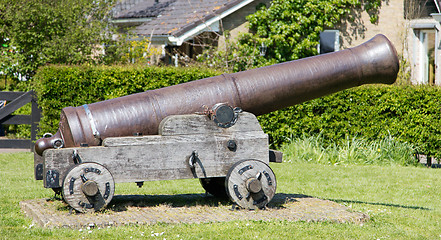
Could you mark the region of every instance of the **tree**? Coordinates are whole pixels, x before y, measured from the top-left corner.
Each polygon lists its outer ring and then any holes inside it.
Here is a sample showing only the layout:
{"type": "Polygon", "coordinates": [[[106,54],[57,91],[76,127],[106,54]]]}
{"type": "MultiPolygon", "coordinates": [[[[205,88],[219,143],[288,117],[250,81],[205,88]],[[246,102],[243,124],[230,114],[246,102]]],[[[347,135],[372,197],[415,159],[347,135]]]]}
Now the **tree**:
{"type": "Polygon", "coordinates": [[[19,74],[25,79],[32,77],[39,66],[47,64],[78,64],[88,62],[95,63],[101,61],[102,55],[98,50],[100,45],[109,41],[110,27],[108,19],[113,0],[97,0],[93,1],[87,0],[0,0],[0,39],[8,40],[7,50],[1,49],[0,62],[0,72],[10,75],[19,74]]]}
{"type": "Polygon", "coordinates": [[[372,24],[378,21],[378,11],[381,5],[381,0],[273,0],[269,7],[262,5],[260,9],[247,17],[249,24],[250,33],[245,33],[239,36],[237,43],[231,44],[227,44],[226,50],[220,51],[212,51],[202,56],[203,61],[208,61],[209,64],[224,66],[227,70],[236,71],[246,70],[247,68],[256,67],[293,60],[310,56],[317,54],[317,46],[319,42],[319,36],[320,32],[327,28],[333,28],[337,24],[345,17],[351,17],[350,13],[365,11],[370,15],[372,24]],[[261,54],[259,50],[259,46],[265,46],[266,50],[265,54],[261,54]]]}

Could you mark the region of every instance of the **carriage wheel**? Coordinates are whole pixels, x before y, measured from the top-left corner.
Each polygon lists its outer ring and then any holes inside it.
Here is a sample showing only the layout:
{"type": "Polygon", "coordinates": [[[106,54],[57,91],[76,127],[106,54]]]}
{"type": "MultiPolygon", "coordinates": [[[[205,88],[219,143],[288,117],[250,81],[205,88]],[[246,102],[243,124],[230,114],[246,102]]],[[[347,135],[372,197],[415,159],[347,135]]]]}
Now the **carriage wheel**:
{"type": "Polygon", "coordinates": [[[230,199],[240,207],[247,209],[264,209],[274,196],[276,191],[276,179],[274,174],[270,167],[264,162],[257,160],[241,160],[233,165],[230,169],[226,177],[226,190],[230,199]]]}
{"type": "Polygon", "coordinates": [[[101,165],[96,163],[83,163],[73,167],[67,174],[64,179],[62,188],[64,200],[74,209],[80,212],[94,212],[103,209],[112,199],[114,194],[115,186],[113,177],[108,169],[101,165]]]}

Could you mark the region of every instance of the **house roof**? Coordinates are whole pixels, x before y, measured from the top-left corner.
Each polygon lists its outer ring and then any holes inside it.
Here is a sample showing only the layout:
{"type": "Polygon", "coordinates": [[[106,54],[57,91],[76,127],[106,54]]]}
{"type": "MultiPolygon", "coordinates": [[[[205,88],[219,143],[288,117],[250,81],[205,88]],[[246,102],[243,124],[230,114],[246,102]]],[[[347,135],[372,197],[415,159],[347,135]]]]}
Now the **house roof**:
{"type": "Polygon", "coordinates": [[[142,18],[148,19],[134,29],[137,35],[152,37],[152,42],[162,42],[173,45],[180,45],[184,42],[192,38],[196,35],[204,31],[219,31],[218,21],[233,12],[254,1],[255,0],[155,0],[145,0],[132,8],[119,13],[114,19],[118,20],[142,18]]]}
{"type": "Polygon", "coordinates": [[[144,0],[146,1],[142,1],[131,8],[123,11],[119,12],[117,16],[114,17],[114,19],[121,19],[142,18],[153,18],[158,16],[172,3],[176,1],[176,0],[163,1],[161,2],[153,0],[144,0]]]}

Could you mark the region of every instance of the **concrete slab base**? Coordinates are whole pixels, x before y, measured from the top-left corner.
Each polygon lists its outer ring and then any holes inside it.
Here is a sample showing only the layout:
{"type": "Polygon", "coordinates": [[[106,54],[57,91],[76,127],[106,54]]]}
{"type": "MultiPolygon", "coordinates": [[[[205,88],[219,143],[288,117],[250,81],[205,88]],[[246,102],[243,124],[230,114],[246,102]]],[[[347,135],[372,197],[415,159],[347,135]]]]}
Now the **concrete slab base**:
{"type": "Polygon", "coordinates": [[[97,213],[82,214],[71,211],[68,205],[60,200],[35,199],[20,202],[21,208],[28,217],[32,218],[35,224],[47,228],[57,228],[64,227],[77,229],[91,227],[103,227],[139,224],[172,223],[192,223],[223,222],[235,220],[292,221],[325,221],[343,223],[349,222],[359,224],[369,220],[369,216],[363,213],[351,211],[349,208],[328,200],[323,200],[303,195],[278,193],[273,199],[267,209],[254,211],[244,210],[233,210],[229,203],[204,194],[160,195],[117,195],[106,209],[97,213]]]}

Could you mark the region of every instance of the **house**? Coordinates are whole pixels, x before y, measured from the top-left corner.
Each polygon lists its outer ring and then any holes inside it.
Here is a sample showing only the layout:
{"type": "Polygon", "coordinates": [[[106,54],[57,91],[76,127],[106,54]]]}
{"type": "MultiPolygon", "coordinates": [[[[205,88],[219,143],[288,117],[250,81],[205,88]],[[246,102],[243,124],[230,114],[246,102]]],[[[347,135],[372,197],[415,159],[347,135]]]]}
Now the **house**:
{"type": "MultiPolygon", "coordinates": [[[[164,63],[178,65],[178,56],[185,56],[193,58],[202,52],[205,46],[213,46],[223,47],[225,39],[224,34],[227,30],[233,39],[240,32],[249,31],[245,26],[246,21],[245,17],[253,13],[263,4],[269,7],[271,0],[122,0],[115,8],[114,18],[113,22],[121,28],[130,27],[141,37],[148,37],[153,45],[161,49],[164,63]]],[[[378,15],[378,21],[371,23],[371,16],[364,11],[353,11],[349,17],[334,29],[327,29],[321,33],[320,45],[317,47],[320,53],[330,52],[358,45],[368,40],[379,33],[386,35],[395,46],[400,57],[402,69],[410,73],[410,81],[414,84],[426,84],[441,85],[441,48],[440,21],[434,18],[440,17],[441,0],[382,0],[378,15]]]]}
{"type": "Polygon", "coordinates": [[[413,84],[424,84],[441,85],[441,75],[440,34],[441,26],[439,20],[435,20],[434,16],[439,15],[441,4],[441,0],[383,0],[378,15],[378,21],[374,23],[370,23],[370,16],[365,12],[354,13],[351,20],[346,21],[331,31],[336,31],[339,35],[335,40],[343,48],[355,46],[366,41],[375,35],[380,33],[385,35],[389,38],[396,48],[401,60],[401,66],[404,71],[410,73],[410,82],[413,84]]]}
{"type": "Polygon", "coordinates": [[[152,45],[161,48],[163,57],[162,61],[169,64],[178,64],[178,56],[186,56],[189,58],[194,58],[203,51],[204,47],[209,46],[219,46],[223,44],[225,40],[224,34],[227,30],[229,35],[234,38],[240,32],[247,31],[245,25],[246,21],[245,17],[253,13],[263,4],[269,6],[270,0],[127,0],[123,0],[117,4],[114,11],[113,23],[122,29],[131,28],[140,37],[146,37],[150,39],[152,45]]]}

